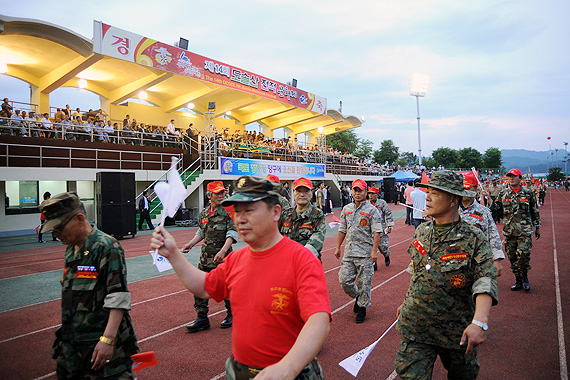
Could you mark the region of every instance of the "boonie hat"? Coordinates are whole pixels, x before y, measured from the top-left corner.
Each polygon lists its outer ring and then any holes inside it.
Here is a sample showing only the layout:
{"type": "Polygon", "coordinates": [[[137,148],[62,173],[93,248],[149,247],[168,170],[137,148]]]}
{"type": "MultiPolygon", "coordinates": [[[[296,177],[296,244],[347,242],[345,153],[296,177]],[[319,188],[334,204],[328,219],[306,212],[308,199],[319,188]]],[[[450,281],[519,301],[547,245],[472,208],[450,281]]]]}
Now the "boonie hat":
{"type": "Polygon", "coordinates": [[[249,176],[241,176],[236,182],[234,195],[226,199],[222,202],[222,206],[228,206],[242,202],[254,202],[270,197],[278,198],[280,193],[281,185],[265,179],[259,179],[249,176]]]}
{"type": "Polygon", "coordinates": [[[521,176],[521,178],[523,174],[522,173],[519,169],[513,168],[505,175],[508,176],[521,176]]]}
{"type": "Polygon", "coordinates": [[[279,177],[273,174],[268,174],[266,178],[266,180],[269,180],[270,181],[279,183],[280,181],[279,177]]]}
{"type": "Polygon", "coordinates": [[[299,187],[305,187],[309,189],[313,189],[312,181],[303,177],[296,179],[293,183],[293,188],[294,190],[298,188],[299,187]]]}
{"type": "Polygon", "coordinates": [[[367,185],[365,181],[360,179],[353,180],[351,188],[359,188],[364,191],[367,187],[367,185]]]}
{"type": "Polygon", "coordinates": [[[40,211],[46,217],[46,222],[43,226],[40,232],[43,233],[52,230],[73,216],[80,212],[85,212],[85,209],[76,192],[67,192],[56,195],[39,206],[40,211]]]}
{"type": "Polygon", "coordinates": [[[455,195],[469,197],[475,197],[476,193],[471,191],[464,190],[463,180],[463,176],[461,174],[448,170],[443,170],[441,171],[437,171],[433,173],[431,178],[427,184],[420,183],[415,186],[419,187],[428,188],[426,187],[437,189],[455,195]]]}
{"type": "Polygon", "coordinates": [[[368,193],[372,193],[379,194],[379,189],[375,187],[369,187],[368,189],[368,193]]]}
{"type": "Polygon", "coordinates": [[[213,193],[218,193],[225,190],[225,188],[222,182],[223,181],[216,181],[208,183],[207,187],[207,191],[211,191],[213,193]]]}

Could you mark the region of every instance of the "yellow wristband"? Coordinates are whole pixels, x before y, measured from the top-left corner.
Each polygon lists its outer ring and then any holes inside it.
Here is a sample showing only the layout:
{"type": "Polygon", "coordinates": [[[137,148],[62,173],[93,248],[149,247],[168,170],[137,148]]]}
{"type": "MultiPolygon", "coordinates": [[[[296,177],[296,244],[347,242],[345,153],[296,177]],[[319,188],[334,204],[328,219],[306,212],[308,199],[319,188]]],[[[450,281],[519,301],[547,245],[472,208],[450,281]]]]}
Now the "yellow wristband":
{"type": "Polygon", "coordinates": [[[101,336],[99,339],[100,341],[110,345],[113,346],[115,344],[115,340],[113,339],[108,338],[104,336],[101,336]]]}

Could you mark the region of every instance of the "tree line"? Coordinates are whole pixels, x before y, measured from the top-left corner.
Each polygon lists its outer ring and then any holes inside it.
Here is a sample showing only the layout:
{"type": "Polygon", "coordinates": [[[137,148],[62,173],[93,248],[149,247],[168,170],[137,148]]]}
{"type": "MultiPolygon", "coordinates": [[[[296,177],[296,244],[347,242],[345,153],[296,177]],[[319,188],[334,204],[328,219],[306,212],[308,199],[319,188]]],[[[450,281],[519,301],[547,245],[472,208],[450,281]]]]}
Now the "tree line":
{"type": "MultiPolygon", "coordinates": [[[[354,131],[348,130],[329,135],[326,139],[328,146],[343,152],[347,152],[362,159],[372,161],[381,164],[388,162],[389,165],[395,165],[403,167],[408,166],[416,166],[419,162],[418,157],[412,152],[401,152],[391,139],[383,140],[379,149],[373,150],[373,142],[366,139],[359,138],[354,131]]],[[[446,147],[440,147],[432,152],[431,156],[422,156],[422,164],[426,167],[439,167],[440,165],[447,168],[502,168],[502,163],[501,151],[495,147],[488,148],[483,154],[474,148],[470,148],[454,149],[446,147]]]]}

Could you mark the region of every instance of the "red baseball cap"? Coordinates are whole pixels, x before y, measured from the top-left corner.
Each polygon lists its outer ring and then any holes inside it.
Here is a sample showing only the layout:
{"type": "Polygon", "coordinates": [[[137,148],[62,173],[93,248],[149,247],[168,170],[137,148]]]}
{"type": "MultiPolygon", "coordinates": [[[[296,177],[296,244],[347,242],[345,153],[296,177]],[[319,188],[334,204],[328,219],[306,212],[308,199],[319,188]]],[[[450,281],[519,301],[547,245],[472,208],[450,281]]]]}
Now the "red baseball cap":
{"type": "Polygon", "coordinates": [[[353,181],[351,188],[359,188],[364,191],[366,190],[367,186],[366,182],[365,181],[360,179],[355,179],[357,180],[353,181]]]}
{"type": "Polygon", "coordinates": [[[477,179],[472,171],[468,173],[464,174],[463,185],[464,183],[464,188],[467,190],[473,187],[477,187],[478,185],[477,179]]]}
{"type": "Polygon", "coordinates": [[[216,181],[208,183],[207,187],[207,191],[210,191],[214,193],[218,193],[222,191],[225,191],[225,188],[222,182],[223,181],[216,181]]]}
{"type": "Polygon", "coordinates": [[[379,189],[375,187],[369,187],[368,189],[368,193],[372,193],[379,194],[379,189]]]}
{"type": "Polygon", "coordinates": [[[266,179],[273,182],[280,183],[280,181],[279,177],[273,174],[268,174],[266,177],[266,179]]]}
{"type": "Polygon", "coordinates": [[[514,176],[520,176],[522,177],[523,175],[521,171],[518,169],[514,168],[510,170],[506,175],[507,176],[513,175],[514,176]]]}
{"type": "Polygon", "coordinates": [[[312,181],[303,177],[296,179],[293,183],[293,188],[294,190],[301,186],[309,189],[313,189],[312,181]]]}

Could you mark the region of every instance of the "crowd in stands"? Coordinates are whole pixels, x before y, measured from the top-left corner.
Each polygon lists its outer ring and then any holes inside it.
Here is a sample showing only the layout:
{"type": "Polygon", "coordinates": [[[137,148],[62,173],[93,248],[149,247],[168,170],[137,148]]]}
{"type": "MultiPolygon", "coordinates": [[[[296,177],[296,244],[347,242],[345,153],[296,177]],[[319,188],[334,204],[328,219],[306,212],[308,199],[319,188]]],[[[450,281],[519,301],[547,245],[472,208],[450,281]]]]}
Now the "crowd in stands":
{"type": "MultiPolygon", "coordinates": [[[[0,133],[24,137],[33,137],[74,141],[85,141],[131,145],[139,145],[161,147],[171,147],[199,151],[211,140],[201,132],[195,129],[192,124],[184,131],[175,125],[175,120],[171,120],[167,126],[150,125],[141,123],[127,115],[122,121],[110,119],[103,109],[96,110],[90,109],[86,112],[78,108],[74,110],[68,105],[53,110],[53,115],[15,109],[8,98],[4,98],[0,115],[0,133]]],[[[304,162],[324,162],[341,166],[349,166],[364,175],[390,175],[395,169],[388,165],[380,165],[327,146],[323,147],[315,145],[305,146],[296,137],[276,138],[268,138],[263,133],[254,131],[244,132],[237,130],[232,134],[226,129],[216,134],[213,141],[221,155],[233,157],[304,162]]]]}

